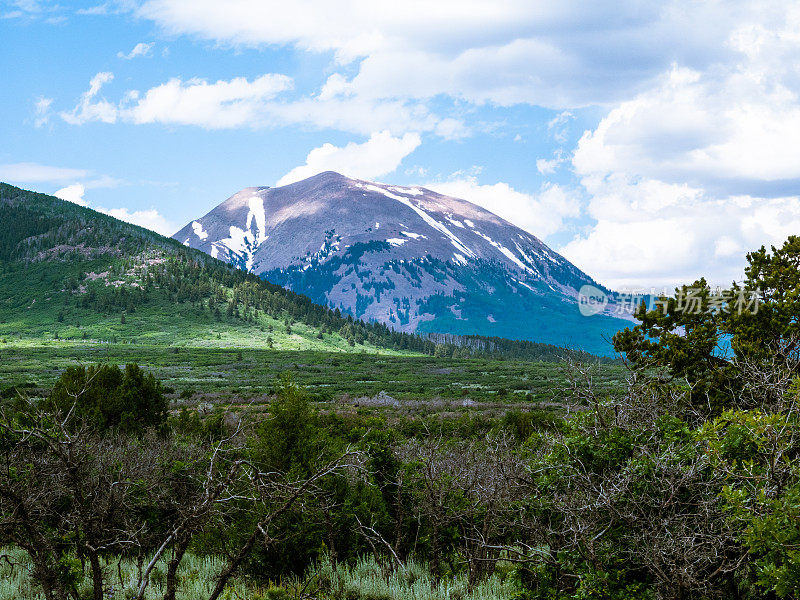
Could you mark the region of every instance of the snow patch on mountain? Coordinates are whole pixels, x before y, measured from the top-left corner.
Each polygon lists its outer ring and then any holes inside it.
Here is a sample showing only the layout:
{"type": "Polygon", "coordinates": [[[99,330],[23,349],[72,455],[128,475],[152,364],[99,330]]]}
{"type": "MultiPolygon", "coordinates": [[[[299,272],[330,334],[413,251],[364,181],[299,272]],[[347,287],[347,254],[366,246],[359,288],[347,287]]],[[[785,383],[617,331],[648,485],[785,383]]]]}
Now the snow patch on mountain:
{"type": "Polygon", "coordinates": [[[452,214],[447,213],[449,214],[444,215],[448,222],[452,224],[452,225],[462,229],[465,229],[465,225],[461,222],[453,218],[452,219],[452,214]]]}
{"type": "Polygon", "coordinates": [[[229,228],[229,237],[220,240],[222,244],[226,246],[230,251],[240,256],[244,255],[247,249],[249,234],[250,233],[236,226],[232,225],[229,228]]]}
{"type": "Polygon", "coordinates": [[[251,225],[254,220],[257,228],[255,238],[255,245],[257,246],[264,242],[267,238],[266,233],[266,216],[263,199],[257,196],[253,196],[248,200],[249,210],[246,223],[246,229],[251,231],[251,225]]]}
{"type": "Polygon", "coordinates": [[[525,264],[507,248],[501,244],[495,241],[490,237],[478,231],[475,232],[496,248],[504,255],[522,269],[529,272],[533,272],[531,268],[525,264]]]}
{"type": "Polygon", "coordinates": [[[208,237],[208,233],[204,229],[201,223],[197,221],[192,221],[192,227],[195,234],[198,237],[202,240],[206,240],[208,237]]]}
{"type": "Polygon", "coordinates": [[[361,185],[364,189],[380,193],[407,206],[415,212],[429,225],[449,238],[452,244],[461,252],[473,258],[476,257],[475,253],[465,246],[463,242],[444,225],[432,217],[424,210],[418,206],[409,199],[395,194],[385,189],[373,184],[361,185]]]}
{"type": "Polygon", "coordinates": [[[387,188],[390,190],[399,193],[413,196],[422,195],[425,193],[418,188],[410,188],[399,186],[393,186],[387,188]]]}

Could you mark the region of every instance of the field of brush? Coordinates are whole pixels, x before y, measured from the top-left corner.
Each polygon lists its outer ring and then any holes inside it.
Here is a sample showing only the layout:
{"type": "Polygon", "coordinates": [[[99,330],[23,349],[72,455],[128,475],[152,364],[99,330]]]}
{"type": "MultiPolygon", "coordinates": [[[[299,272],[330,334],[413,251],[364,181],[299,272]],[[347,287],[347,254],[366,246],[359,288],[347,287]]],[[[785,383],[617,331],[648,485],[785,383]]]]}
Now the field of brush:
{"type": "MultiPolygon", "coordinates": [[[[285,372],[311,393],[317,402],[363,413],[375,411],[404,413],[461,415],[475,413],[497,416],[509,409],[543,408],[560,410],[568,387],[567,370],[559,363],[534,362],[477,358],[465,359],[359,352],[294,351],[258,348],[173,347],[132,343],[105,343],[88,341],[17,339],[0,340],[0,393],[7,397],[19,392],[34,395],[44,394],[68,366],[102,363],[124,364],[135,363],[154,373],[167,389],[174,406],[263,404],[269,401],[276,377],[285,372]]],[[[608,391],[618,385],[624,375],[620,365],[596,365],[593,384],[608,391]]]]}

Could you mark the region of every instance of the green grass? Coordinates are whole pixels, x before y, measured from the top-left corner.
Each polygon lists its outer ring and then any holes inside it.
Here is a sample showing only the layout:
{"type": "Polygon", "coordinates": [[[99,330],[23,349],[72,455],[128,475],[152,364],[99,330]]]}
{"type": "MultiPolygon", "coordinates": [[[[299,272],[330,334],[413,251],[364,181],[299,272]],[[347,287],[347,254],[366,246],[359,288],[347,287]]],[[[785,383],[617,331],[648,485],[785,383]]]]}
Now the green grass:
{"type": "MultiPolygon", "coordinates": [[[[402,569],[389,570],[371,558],[361,558],[354,565],[334,564],[326,558],[303,578],[291,578],[276,584],[255,583],[242,577],[234,578],[223,593],[221,599],[281,600],[298,597],[312,597],[321,600],[503,600],[512,598],[519,591],[517,583],[511,578],[502,574],[493,576],[469,590],[465,574],[450,576],[435,582],[426,566],[412,560],[402,569]]],[[[195,600],[208,597],[214,585],[215,577],[224,566],[224,560],[214,557],[197,557],[189,553],[184,559],[178,572],[177,600],[195,600]]],[[[43,600],[43,595],[28,575],[29,564],[25,553],[15,548],[3,548],[0,554],[8,559],[0,562],[0,600],[43,600]]],[[[112,593],[105,596],[117,600],[134,598],[137,587],[137,569],[134,561],[129,558],[104,562],[105,590],[112,593]]],[[[162,559],[152,572],[144,600],[153,600],[163,597],[166,559],[162,559]]],[[[77,587],[81,597],[91,597],[90,579],[88,575],[77,587]]]]}
{"type": "Polygon", "coordinates": [[[135,313],[127,314],[123,325],[119,314],[107,315],[79,309],[48,305],[46,300],[35,307],[27,308],[17,314],[0,317],[0,338],[13,345],[29,346],[65,342],[72,344],[112,342],[155,346],[222,348],[273,348],[277,350],[312,350],[332,352],[359,352],[363,349],[372,353],[412,355],[412,353],[377,347],[367,343],[353,347],[337,333],[323,335],[322,339],[317,338],[318,330],[301,322],[291,325],[292,332],[287,334],[284,321],[261,314],[255,323],[223,318],[218,322],[206,311],[187,305],[183,307],[179,317],[166,312],[159,307],[141,306],[135,313]],[[64,322],[58,322],[58,313],[63,314],[64,322]]]}
{"type": "Polygon", "coordinates": [[[442,578],[439,582],[435,582],[426,566],[411,560],[402,568],[389,570],[379,565],[371,558],[362,558],[353,565],[341,564],[334,565],[328,559],[310,573],[318,587],[319,597],[334,600],[403,600],[407,599],[422,600],[502,600],[512,598],[520,591],[515,581],[509,577],[502,577],[495,575],[477,585],[470,592],[465,574],[442,578]]]}
{"type": "MultiPolygon", "coordinates": [[[[9,558],[0,562],[0,600],[43,600],[44,596],[28,575],[28,560],[25,553],[15,548],[5,548],[0,551],[0,555],[9,558]]],[[[215,582],[214,578],[224,566],[224,561],[218,558],[187,555],[184,559],[178,573],[179,583],[176,600],[195,600],[208,597],[213,589],[215,582]]],[[[114,592],[104,597],[122,600],[134,599],[137,587],[137,567],[134,560],[130,559],[105,561],[104,568],[105,590],[114,592]]],[[[156,566],[151,574],[150,583],[145,594],[145,600],[155,600],[163,597],[166,566],[167,558],[163,558],[156,566]]],[[[233,580],[221,597],[225,600],[246,597],[240,594],[245,593],[249,598],[254,590],[240,578],[233,580]]],[[[79,583],[78,590],[81,598],[91,598],[91,578],[89,574],[79,583]]]]}

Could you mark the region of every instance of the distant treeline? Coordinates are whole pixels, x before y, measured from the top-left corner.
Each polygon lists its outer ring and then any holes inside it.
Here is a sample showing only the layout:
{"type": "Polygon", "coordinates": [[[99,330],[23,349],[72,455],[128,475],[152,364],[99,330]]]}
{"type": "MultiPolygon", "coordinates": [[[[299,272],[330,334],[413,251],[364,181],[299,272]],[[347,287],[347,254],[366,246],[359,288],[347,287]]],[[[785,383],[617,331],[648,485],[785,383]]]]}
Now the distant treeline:
{"type": "Polygon", "coordinates": [[[476,357],[489,356],[513,359],[550,361],[575,360],[582,362],[598,362],[603,364],[616,363],[619,359],[596,356],[580,350],[568,348],[525,340],[512,340],[504,338],[473,335],[460,335],[445,333],[429,333],[425,337],[436,345],[440,352],[449,351],[451,356],[454,351],[460,350],[462,355],[476,357]]]}

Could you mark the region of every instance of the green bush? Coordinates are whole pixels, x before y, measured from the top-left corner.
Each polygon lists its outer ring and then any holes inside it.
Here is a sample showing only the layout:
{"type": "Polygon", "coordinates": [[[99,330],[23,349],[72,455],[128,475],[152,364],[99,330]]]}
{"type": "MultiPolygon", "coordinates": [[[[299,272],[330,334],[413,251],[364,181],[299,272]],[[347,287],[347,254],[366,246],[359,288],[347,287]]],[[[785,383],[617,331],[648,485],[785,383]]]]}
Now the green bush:
{"type": "Polygon", "coordinates": [[[160,428],[166,423],[168,406],[159,383],[152,374],[145,374],[137,364],[127,364],[123,372],[117,365],[99,365],[87,367],[69,367],[57,382],[47,402],[50,408],[58,410],[65,414],[71,411],[81,420],[100,430],[114,429],[124,432],[141,432],[148,427],[160,428]]]}

